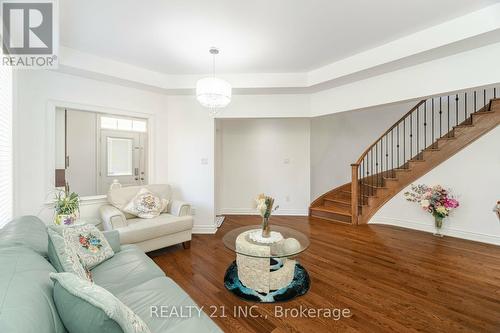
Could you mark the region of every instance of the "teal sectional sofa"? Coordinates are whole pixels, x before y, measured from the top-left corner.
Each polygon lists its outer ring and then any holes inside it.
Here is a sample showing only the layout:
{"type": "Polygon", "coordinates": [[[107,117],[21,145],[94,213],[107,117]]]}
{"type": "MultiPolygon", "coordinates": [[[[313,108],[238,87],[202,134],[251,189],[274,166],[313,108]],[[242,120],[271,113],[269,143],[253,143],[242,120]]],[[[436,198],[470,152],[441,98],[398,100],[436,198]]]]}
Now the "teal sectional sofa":
{"type": "MultiPolygon", "coordinates": [[[[56,270],[48,259],[48,236],[45,224],[35,216],[25,216],[12,221],[0,230],[0,333],[62,333],[75,330],[70,327],[65,327],[53,299],[53,288],[54,284],[48,275],[56,270]]],[[[199,316],[196,310],[191,317],[159,317],[160,312],[152,309],[165,308],[190,308],[196,306],[193,300],[172,280],[136,245],[120,245],[116,232],[104,233],[115,252],[114,256],[92,269],[92,275],[95,283],[107,289],[142,318],[152,332],[173,332],[177,333],[188,332],[221,332],[218,326],[203,312],[199,316]]],[[[71,308],[71,304],[64,304],[64,311],[71,308]]],[[[80,328],[86,323],[78,323],[80,328]]],[[[83,328],[78,332],[86,332],[83,328]]]]}

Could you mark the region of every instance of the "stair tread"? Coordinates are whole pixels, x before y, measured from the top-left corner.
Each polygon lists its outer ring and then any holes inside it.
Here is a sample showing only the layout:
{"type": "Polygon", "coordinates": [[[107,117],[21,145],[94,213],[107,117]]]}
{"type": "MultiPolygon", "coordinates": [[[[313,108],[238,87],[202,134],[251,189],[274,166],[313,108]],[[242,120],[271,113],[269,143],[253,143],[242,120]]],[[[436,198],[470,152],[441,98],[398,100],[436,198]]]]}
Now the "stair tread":
{"type": "Polygon", "coordinates": [[[321,211],[326,212],[333,213],[341,215],[350,216],[352,216],[352,214],[349,209],[344,208],[340,207],[336,207],[332,206],[331,207],[323,206],[319,206],[317,207],[311,207],[311,210],[321,211]]]}
{"type": "Polygon", "coordinates": [[[367,183],[363,183],[364,186],[371,187],[377,189],[388,189],[386,188],[388,187],[384,186],[371,185],[367,183]]]}
{"type": "Polygon", "coordinates": [[[343,221],[332,218],[320,216],[312,215],[312,217],[319,219],[328,221],[330,222],[339,223],[351,225],[353,223],[349,222],[343,221]]]}

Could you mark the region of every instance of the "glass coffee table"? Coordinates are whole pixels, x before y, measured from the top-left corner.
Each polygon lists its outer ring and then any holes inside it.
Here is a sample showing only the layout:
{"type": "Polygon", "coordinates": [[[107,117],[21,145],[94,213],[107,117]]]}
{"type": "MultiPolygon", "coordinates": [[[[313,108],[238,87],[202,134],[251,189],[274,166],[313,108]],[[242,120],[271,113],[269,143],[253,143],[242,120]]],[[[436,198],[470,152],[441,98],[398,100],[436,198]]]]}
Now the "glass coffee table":
{"type": "Polygon", "coordinates": [[[309,290],[310,282],[309,275],[303,266],[298,263],[296,257],[307,249],[310,243],[308,237],[302,233],[291,228],[279,226],[272,226],[270,238],[262,238],[260,225],[254,225],[233,229],[224,235],[223,242],[226,247],[236,253],[236,259],[227,269],[224,280],[225,287],[236,295],[246,300],[265,303],[286,301],[304,294],[309,290]]]}

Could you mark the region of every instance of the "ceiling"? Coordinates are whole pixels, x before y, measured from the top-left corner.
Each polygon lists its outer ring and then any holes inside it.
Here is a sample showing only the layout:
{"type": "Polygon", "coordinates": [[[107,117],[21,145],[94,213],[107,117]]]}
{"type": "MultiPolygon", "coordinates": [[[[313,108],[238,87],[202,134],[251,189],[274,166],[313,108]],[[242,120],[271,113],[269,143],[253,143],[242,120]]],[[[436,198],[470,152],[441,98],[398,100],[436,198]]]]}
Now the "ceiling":
{"type": "Polygon", "coordinates": [[[287,73],[305,72],[386,43],[390,41],[492,4],[500,0],[425,0],[412,1],[392,0],[251,0],[150,0],[146,1],[122,0],[61,0],[60,5],[60,24],[61,45],[74,49],[168,74],[196,74],[208,72],[212,63],[207,49],[214,45],[222,49],[217,61],[218,73],[287,73]]]}

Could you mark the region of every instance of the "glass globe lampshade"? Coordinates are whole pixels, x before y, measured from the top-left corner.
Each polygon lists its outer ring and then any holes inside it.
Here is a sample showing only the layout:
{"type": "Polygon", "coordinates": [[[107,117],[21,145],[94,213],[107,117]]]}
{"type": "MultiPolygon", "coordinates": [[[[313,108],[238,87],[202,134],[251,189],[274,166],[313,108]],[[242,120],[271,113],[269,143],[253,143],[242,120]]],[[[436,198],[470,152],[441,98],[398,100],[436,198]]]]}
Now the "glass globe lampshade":
{"type": "Polygon", "coordinates": [[[222,108],[226,107],[230,103],[231,99],[232,90],[231,85],[227,82],[221,79],[214,77],[209,77],[198,80],[196,87],[196,97],[200,104],[205,107],[213,109],[222,108]]]}

